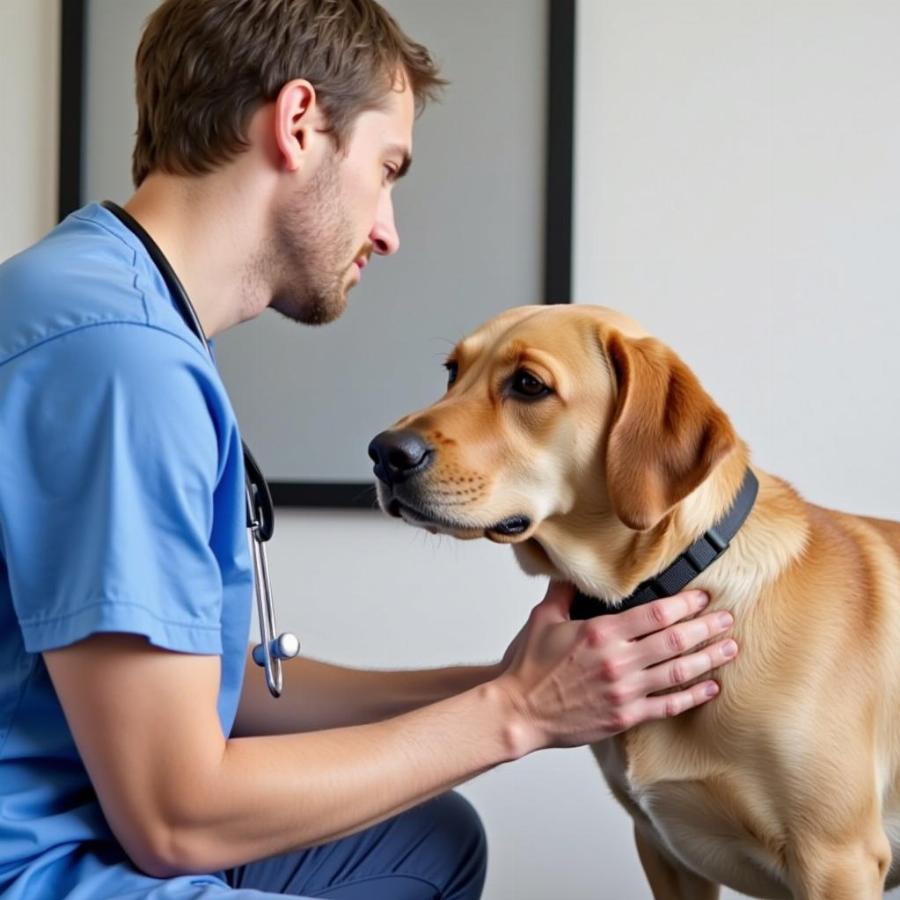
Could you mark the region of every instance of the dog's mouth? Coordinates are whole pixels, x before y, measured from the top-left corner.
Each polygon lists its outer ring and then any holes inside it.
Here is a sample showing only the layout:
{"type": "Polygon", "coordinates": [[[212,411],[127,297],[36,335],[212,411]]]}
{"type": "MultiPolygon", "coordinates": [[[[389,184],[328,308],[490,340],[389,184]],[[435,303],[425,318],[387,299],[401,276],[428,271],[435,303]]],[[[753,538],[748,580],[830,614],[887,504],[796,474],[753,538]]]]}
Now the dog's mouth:
{"type": "Polygon", "coordinates": [[[514,543],[526,539],[525,534],[531,530],[532,522],[529,517],[522,515],[517,515],[505,518],[489,528],[485,529],[485,536],[492,541],[499,543],[514,543]]]}
{"type": "Polygon", "coordinates": [[[424,528],[433,534],[444,533],[463,539],[485,537],[498,543],[513,543],[526,539],[525,535],[531,530],[532,520],[526,515],[513,515],[487,526],[454,520],[435,511],[419,508],[395,497],[387,503],[386,510],[390,516],[401,518],[409,524],[424,528]]]}

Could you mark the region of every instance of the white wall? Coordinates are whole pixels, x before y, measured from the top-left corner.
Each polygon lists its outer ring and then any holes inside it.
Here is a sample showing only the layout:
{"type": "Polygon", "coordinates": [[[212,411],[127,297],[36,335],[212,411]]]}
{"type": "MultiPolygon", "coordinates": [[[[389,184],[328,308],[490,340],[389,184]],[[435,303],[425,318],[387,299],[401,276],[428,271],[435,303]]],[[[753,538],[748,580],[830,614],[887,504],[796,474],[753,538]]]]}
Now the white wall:
{"type": "Polygon", "coordinates": [[[621,307],[671,344],[691,364],[749,442],[760,465],[788,479],[816,503],[900,519],[900,468],[895,464],[900,425],[898,406],[900,315],[900,77],[900,6],[892,0],[584,0],[579,7],[575,294],[579,300],[621,307]]]}
{"type": "MultiPolygon", "coordinates": [[[[900,431],[900,303],[900,53],[900,4],[888,0],[583,0],[579,3],[575,263],[575,298],[623,309],[672,346],[691,365],[749,443],[759,465],[790,480],[814,503],[900,520],[900,474],[896,462],[900,431]]],[[[637,879],[618,897],[647,897],[647,888],[637,879]]],[[[582,881],[577,896],[589,897],[582,881]]]]}
{"type": "Polygon", "coordinates": [[[57,185],[59,16],[56,0],[0,0],[0,183],[0,259],[4,259],[37,239],[55,222],[57,185]]]}
{"type": "MultiPolygon", "coordinates": [[[[900,25],[900,6],[868,0],[753,0],[582,0],[580,5],[578,165],[575,278],[577,297],[626,309],[671,343],[692,364],[753,446],[759,460],[823,503],[900,518],[900,475],[892,464],[897,443],[898,227],[900,160],[897,123],[900,60],[890,44],[900,25]]],[[[395,667],[486,660],[499,655],[542,589],[517,571],[508,552],[497,546],[432,538],[368,513],[282,513],[270,555],[282,624],[299,630],[307,653],[350,664],[395,667]]],[[[492,851],[486,900],[633,900],[650,896],[632,848],[629,821],[609,799],[586,751],[553,751],[489,773],[463,788],[486,820],[492,851]]],[[[0,9],[0,79],[4,133],[0,149],[3,208],[0,250],[6,256],[52,225],[55,190],[57,16],[53,0],[1,0],[0,9]]]]}

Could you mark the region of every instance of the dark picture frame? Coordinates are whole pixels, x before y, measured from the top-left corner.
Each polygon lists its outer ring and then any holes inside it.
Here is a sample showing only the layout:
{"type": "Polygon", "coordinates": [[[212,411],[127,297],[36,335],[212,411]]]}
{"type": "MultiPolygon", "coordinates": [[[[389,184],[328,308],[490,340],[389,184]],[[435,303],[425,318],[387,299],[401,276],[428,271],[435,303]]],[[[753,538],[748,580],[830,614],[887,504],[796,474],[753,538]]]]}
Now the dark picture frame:
{"type": "MultiPolygon", "coordinates": [[[[576,25],[576,0],[546,0],[548,98],[546,122],[546,156],[544,182],[543,296],[546,303],[571,303],[572,263],[574,130],[576,25]]],[[[84,127],[86,70],[87,0],[60,0],[62,13],[61,22],[58,201],[58,215],[60,220],[83,204],[84,127]]],[[[275,503],[283,507],[328,508],[372,508],[374,504],[374,486],[371,482],[345,481],[314,482],[272,479],[269,483],[275,503]]]]}

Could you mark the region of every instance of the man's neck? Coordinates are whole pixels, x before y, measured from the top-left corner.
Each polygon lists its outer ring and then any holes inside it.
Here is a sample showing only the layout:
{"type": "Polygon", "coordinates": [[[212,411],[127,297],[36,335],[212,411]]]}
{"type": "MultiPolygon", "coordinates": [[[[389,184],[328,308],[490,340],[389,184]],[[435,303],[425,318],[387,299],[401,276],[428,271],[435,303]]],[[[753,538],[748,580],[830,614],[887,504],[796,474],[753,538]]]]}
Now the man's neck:
{"type": "Polygon", "coordinates": [[[256,316],[268,306],[267,287],[252,276],[256,258],[264,236],[264,186],[242,181],[226,169],[207,176],[186,177],[157,173],[149,175],[124,207],[142,225],[158,245],[183,284],[196,311],[207,337],[212,337],[239,322],[256,316]]]}

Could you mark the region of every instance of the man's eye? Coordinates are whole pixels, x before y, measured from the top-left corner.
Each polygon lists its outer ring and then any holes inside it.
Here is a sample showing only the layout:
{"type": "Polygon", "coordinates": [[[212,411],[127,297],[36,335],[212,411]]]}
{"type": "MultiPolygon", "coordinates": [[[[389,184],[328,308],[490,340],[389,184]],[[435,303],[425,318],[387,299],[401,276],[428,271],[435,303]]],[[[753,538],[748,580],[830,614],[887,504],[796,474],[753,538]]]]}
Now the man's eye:
{"type": "Polygon", "coordinates": [[[455,382],[458,374],[458,363],[454,361],[448,361],[443,364],[448,373],[448,389],[455,382]]]}
{"type": "Polygon", "coordinates": [[[389,183],[393,182],[396,178],[398,169],[391,165],[384,165],[384,176],[385,180],[389,183]]]}
{"type": "Polygon", "coordinates": [[[530,399],[535,399],[552,393],[551,389],[536,377],[526,370],[520,369],[515,372],[510,382],[510,389],[512,393],[520,397],[530,399]]]}

